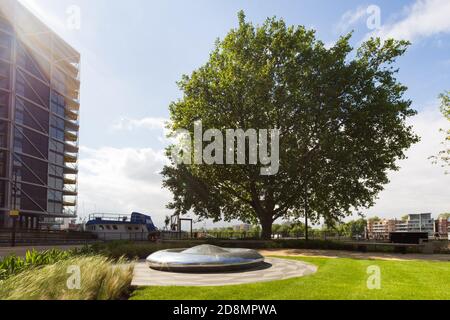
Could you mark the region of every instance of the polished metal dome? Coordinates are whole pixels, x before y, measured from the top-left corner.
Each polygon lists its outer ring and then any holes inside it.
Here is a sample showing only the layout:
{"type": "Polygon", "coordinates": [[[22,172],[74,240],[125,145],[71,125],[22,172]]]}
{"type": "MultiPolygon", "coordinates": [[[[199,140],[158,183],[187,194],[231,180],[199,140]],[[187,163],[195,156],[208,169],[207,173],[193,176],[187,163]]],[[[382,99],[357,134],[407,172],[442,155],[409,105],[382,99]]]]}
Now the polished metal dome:
{"type": "Polygon", "coordinates": [[[229,271],[254,268],[260,266],[264,263],[264,257],[254,250],[246,249],[234,249],[222,248],[210,245],[202,245],[188,249],[173,249],[160,251],[150,255],[147,259],[150,268],[163,271],[188,272],[200,272],[229,271]]]}

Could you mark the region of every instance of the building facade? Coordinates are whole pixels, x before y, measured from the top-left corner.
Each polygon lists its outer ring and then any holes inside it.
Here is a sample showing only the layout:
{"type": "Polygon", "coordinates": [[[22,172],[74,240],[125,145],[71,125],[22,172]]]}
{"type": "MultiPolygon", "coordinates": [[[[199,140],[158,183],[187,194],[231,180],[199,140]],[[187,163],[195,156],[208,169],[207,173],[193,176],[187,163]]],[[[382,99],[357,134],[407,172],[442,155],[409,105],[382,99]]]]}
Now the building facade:
{"type": "Polygon", "coordinates": [[[396,232],[398,229],[398,225],[402,223],[403,222],[393,219],[382,219],[384,220],[374,221],[368,221],[367,228],[367,230],[368,238],[374,240],[388,240],[391,232],[396,232]]]}
{"type": "Polygon", "coordinates": [[[248,224],[240,224],[242,225],[237,225],[233,227],[233,230],[236,232],[248,232],[250,231],[252,226],[248,224]]]}
{"type": "Polygon", "coordinates": [[[429,233],[430,236],[433,236],[435,232],[435,221],[432,217],[432,213],[424,213],[420,214],[410,214],[407,223],[408,228],[408,232],[425,232],[429,233]]]}
{"type": "Polygon", "coordinates": [[[15,0],[0,0],[0,228],[12,226],[11,211],[19,211],[18,225],[22,228],[34,229],[57,224],[60,219],[76,218],[77,196],[79,109],[79,90],[80,86],[79,75],[80,54],[70,46],[15,0]]]}
{"type": "Polygon", "coordinates": [[[450,230],[450,219],[445,217],[440,217],[436,222],[436,232],[439,236],[441,238],[449,238],[450,230]]]}
{"type": "Polygon", "coordinates": [[[433,237],[437,231],[435,220],[432,217],[432,213],[424,213],[420,214],[409,214],[405,220],[389,219],[385,219],[377,221],[368,221],[367,230],[367,238],[375,240],[388,240],[390,233],[395,232],[424,232],[428,233],[430,237],[433,237]]]}

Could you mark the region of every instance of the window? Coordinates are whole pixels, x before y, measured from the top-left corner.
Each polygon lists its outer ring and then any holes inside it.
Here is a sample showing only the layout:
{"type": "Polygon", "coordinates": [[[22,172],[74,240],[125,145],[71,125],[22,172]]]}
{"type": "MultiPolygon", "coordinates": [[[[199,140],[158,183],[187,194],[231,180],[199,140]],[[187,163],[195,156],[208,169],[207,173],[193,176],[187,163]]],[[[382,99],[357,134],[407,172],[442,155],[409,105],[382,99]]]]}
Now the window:
{"type": "Polygon", "coordinates": [[[64,153],[64,144],[55,140],[51,140],[50,143],[50,150],[53,151],[60,153],[64,153]]]}
{"type": "Polygon", "coordinates": [[[114,224],[113,229],[117,231],[118,229],[119,228],[115,225],[114,224]]]}
{"type": "Polygon", "coordinates": [[[65,115],[65,110],[64,106],[62,106],[52,101],[51,106],[51,111],[55,114],[60,115],[58,116],[64,117],[65,115]]]}
{"type": "Polygon", "coordinates": [[[23,135],[19,130],[15,130],[14,143],[14,151],[17,152],[22,153],[23,151],[23,135]]]}
{"type": "Polygon", "coordinates": [[[0,92],[0,117],[6,119],[8,119],[8,117],[9,111],[8,113],[9,107],[9,94],[2,92],[0,92]]]}
{"type": "Polygon", "coordinates": [[[16,83],[16,93],[22,96],[25,96],[25,81],[22,75],[18,74],[18,75],[16,83]]]}
{"type": "Polygon", "coordinates": [[[63,179],[59,178],[51,177],[49,177],[48,182],[49,187],[59,190],[62,190],[63,188],[63,179]]]}
{"type": "Polygon", "coordinates": [[[53,91],[52,93],[51,102],[51,111],[55,114],[61,117],[64,117],[65,115],[65,106],[66,108],[65,98],[61,95],[53,91]]]}
{"type": "Polygon", "coordinates": [[[65,136],[64,134],[64,130],[61,130],[54,127],[51,127],[50,130],[50,136],[55,139],[62,141],[64,141],[65,136]]]}
{"type": "Polygon", "coordinates": [[[49,165],[49,174],[58,177],[63,177],[63,168],[55,165],[49,165]]]}
{"type": "Polygon", "coordinates": [[[16,109],[15,117],[16,123],[23,125],[24,123],[24,110],[22,109],[16,109]]]}
{"type": "Polygon", "coordinates": [[[51,151],[49,153],[49,161],[54,164],[62,166],[64,165],[64,157],[60,154],[56,154],[55,152],[51,151]]]}
{"type": "Polygon", "coordinates": [[[9,48],[0,47],[0,58],[5,60],[10,61],[11,53],[11,49],[9,48]]]}
{"type": "Polygon", "coordinates": [[[65,128],[65,123],[63,119],[53,116],[51,118],[51,123],[50,121],[51,126],[56,127],[58,129],[64,130],[65,128]]]}
{"type": "Polygon", "coordinates": [[[63,199],[63,193],[60,191],[49,190],[48,193],[48,200],[51,201],[58,202],[62,203],[63,199]]]}

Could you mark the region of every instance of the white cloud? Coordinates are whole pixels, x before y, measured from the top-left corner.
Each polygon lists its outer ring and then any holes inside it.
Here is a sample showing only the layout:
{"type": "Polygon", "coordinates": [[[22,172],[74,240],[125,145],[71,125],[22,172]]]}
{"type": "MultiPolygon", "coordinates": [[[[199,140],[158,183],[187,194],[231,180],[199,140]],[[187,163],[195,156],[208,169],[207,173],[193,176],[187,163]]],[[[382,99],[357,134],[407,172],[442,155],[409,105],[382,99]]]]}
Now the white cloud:
{"type": "Polygon", "coordinates": [[[414,41],[423,38],[444,33],[450,33],[450,1],[446,0],[417,0],[414,4],[405,8],[405,17],[402,19],[393,23],[384,25],[380,30],[370,34],[370,36],[378,36],[384,39],[390,38],[414,41]]]}
{"type": "Polygon", "coordinates": [[[400,217],[405,214],[414,213],[432,213],[436,215],[441,213],[450,211],[450,175],[445,175],[444,169],[437,165],[433,165],[429,157],[437,154],[442,147],[441,143],[445,140],[439,129],[448,127],[448,123],[438,111],[438,105],[426,109],[413,119],[411,121],[416,133],[422,138],[421,142],[410,149],[407,154],[409,158],[400,162],[401,170],[390,174],[390,178],[391,182],[381,194],[375,207],[365,212],[370,216],[378,215],[377,216],[389,218],[400,217]]]}
{"type": "MultiPolygon", "coordinates": [[[[166,205],[172,200],[172,195],[169,190],[162,188],[162,177],[160,173],[167,161],[163,150],[125,148],[121,149],[108,147],[96,149],[81,147],[81,154],[79,180],[79,217],[85,218],[92,213],[104,213],[129,214],[135,211],[150,214],[158,228],[163,228],[165,216],[172,215],[173,211],[167,209],[166,205]]],[[[227,226],[227,223],[214,224],[209,220],[198,222],[194,216],[194,228],[227,226]]],[[[187,230],[187,226],[182,227],[187,230]]]]}
{"type": "Polygon", "coordinates": [[[346,12],[342,15],[340,20],[336,25],[334,28],[337,33],[341,33],[349,31],[350,28],[360,22],[363,18],[367,17],[367,12],[368,6],[361,6],[354,10],[350,10],[346,12]]]}
{"type": "Polygon", "coordinates": [[[162,179],[160,173],[166,161],[163,151],[157,151],[150,149],[120,149],[107,147],[98,149],[93,149],[82,147],[81,152],[79,183],[80,198],[79,203],[79,212],[85,216],[94,211],[112,213],[129,214],[134,211],[150,213],[161,226],[165,216],[170,213],[165,207],[171,198],[170,194],[167,190],[163,190],[161,185],[162,179]]]}
{"type": "Polygon", "coordinates": [[[112,129],[119,131],[123,130],[132,131],[136,129],[162,130],[164,130],[165,126],[169,119],[162,118],[158,118],[148,117],[149,118],[136,119],[122,118],[117,122],[113,125],[112,129]]]}

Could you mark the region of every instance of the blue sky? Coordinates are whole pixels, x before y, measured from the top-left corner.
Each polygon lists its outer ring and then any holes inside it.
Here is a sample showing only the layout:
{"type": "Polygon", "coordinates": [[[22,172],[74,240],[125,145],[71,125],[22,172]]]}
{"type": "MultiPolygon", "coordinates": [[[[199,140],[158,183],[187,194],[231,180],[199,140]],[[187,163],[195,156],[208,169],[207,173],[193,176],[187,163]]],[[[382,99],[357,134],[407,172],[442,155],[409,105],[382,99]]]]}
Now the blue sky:
{"type": "Polygon", "coordinates": [[[392,183],[381,196],[377,206],[365,213],[389,217],[400,216],[405,213],[450,211],[449,177],[444,175],[441,169],[431,165],[426,158],[438,150],[440,137],[438,129],[445,124],[438,113],[437,94],[450,89],[450,8],[447,0],[409,1],[315,1],[197,0],[193,1],[171,0],[160,1],[146,0],[21,0],[82,54],[81,100],[82,104],[81,135],[80,212],[84,215],[94,211],[127,213],[132,210],[151,212],[159,223],[168,212],[163,206],[171,196],[160,188],[160,179],[157,173],[164,163],[162,150],[167,142],[163,139],[162,121],[168,117],[168,105],[180,95],[176,83],[184,73],[189,73],[206,62],[215,40],[237,25],[237,12],[243,8],[249,21],[261,23],[269,16],[283,17],[288,24],[300,24],[316,30],[319,39],[330,45],[341,34],[354,30],[353,44],[357,45],[370,34],[386,37],[406,38],[414,42],[408,54],[398,62],[400,80],[409,87],[408,95],[414,102],[414,107],[421,112],[413,121],[425,142],[411,150],[411,159],[402,163],[402,171],[392,175],[392,183]],[[371,4],[380,7],[381,24],[377,30],[368,30],[367,21],[370,16],[366,10],[371,4]],[[70,30],[67,23],[69,16],[65,10],[74,5],[80,8],[80,30],[70,30]],[[416,181],[415,191],[411,193],[410,181],[416,181]]]}

